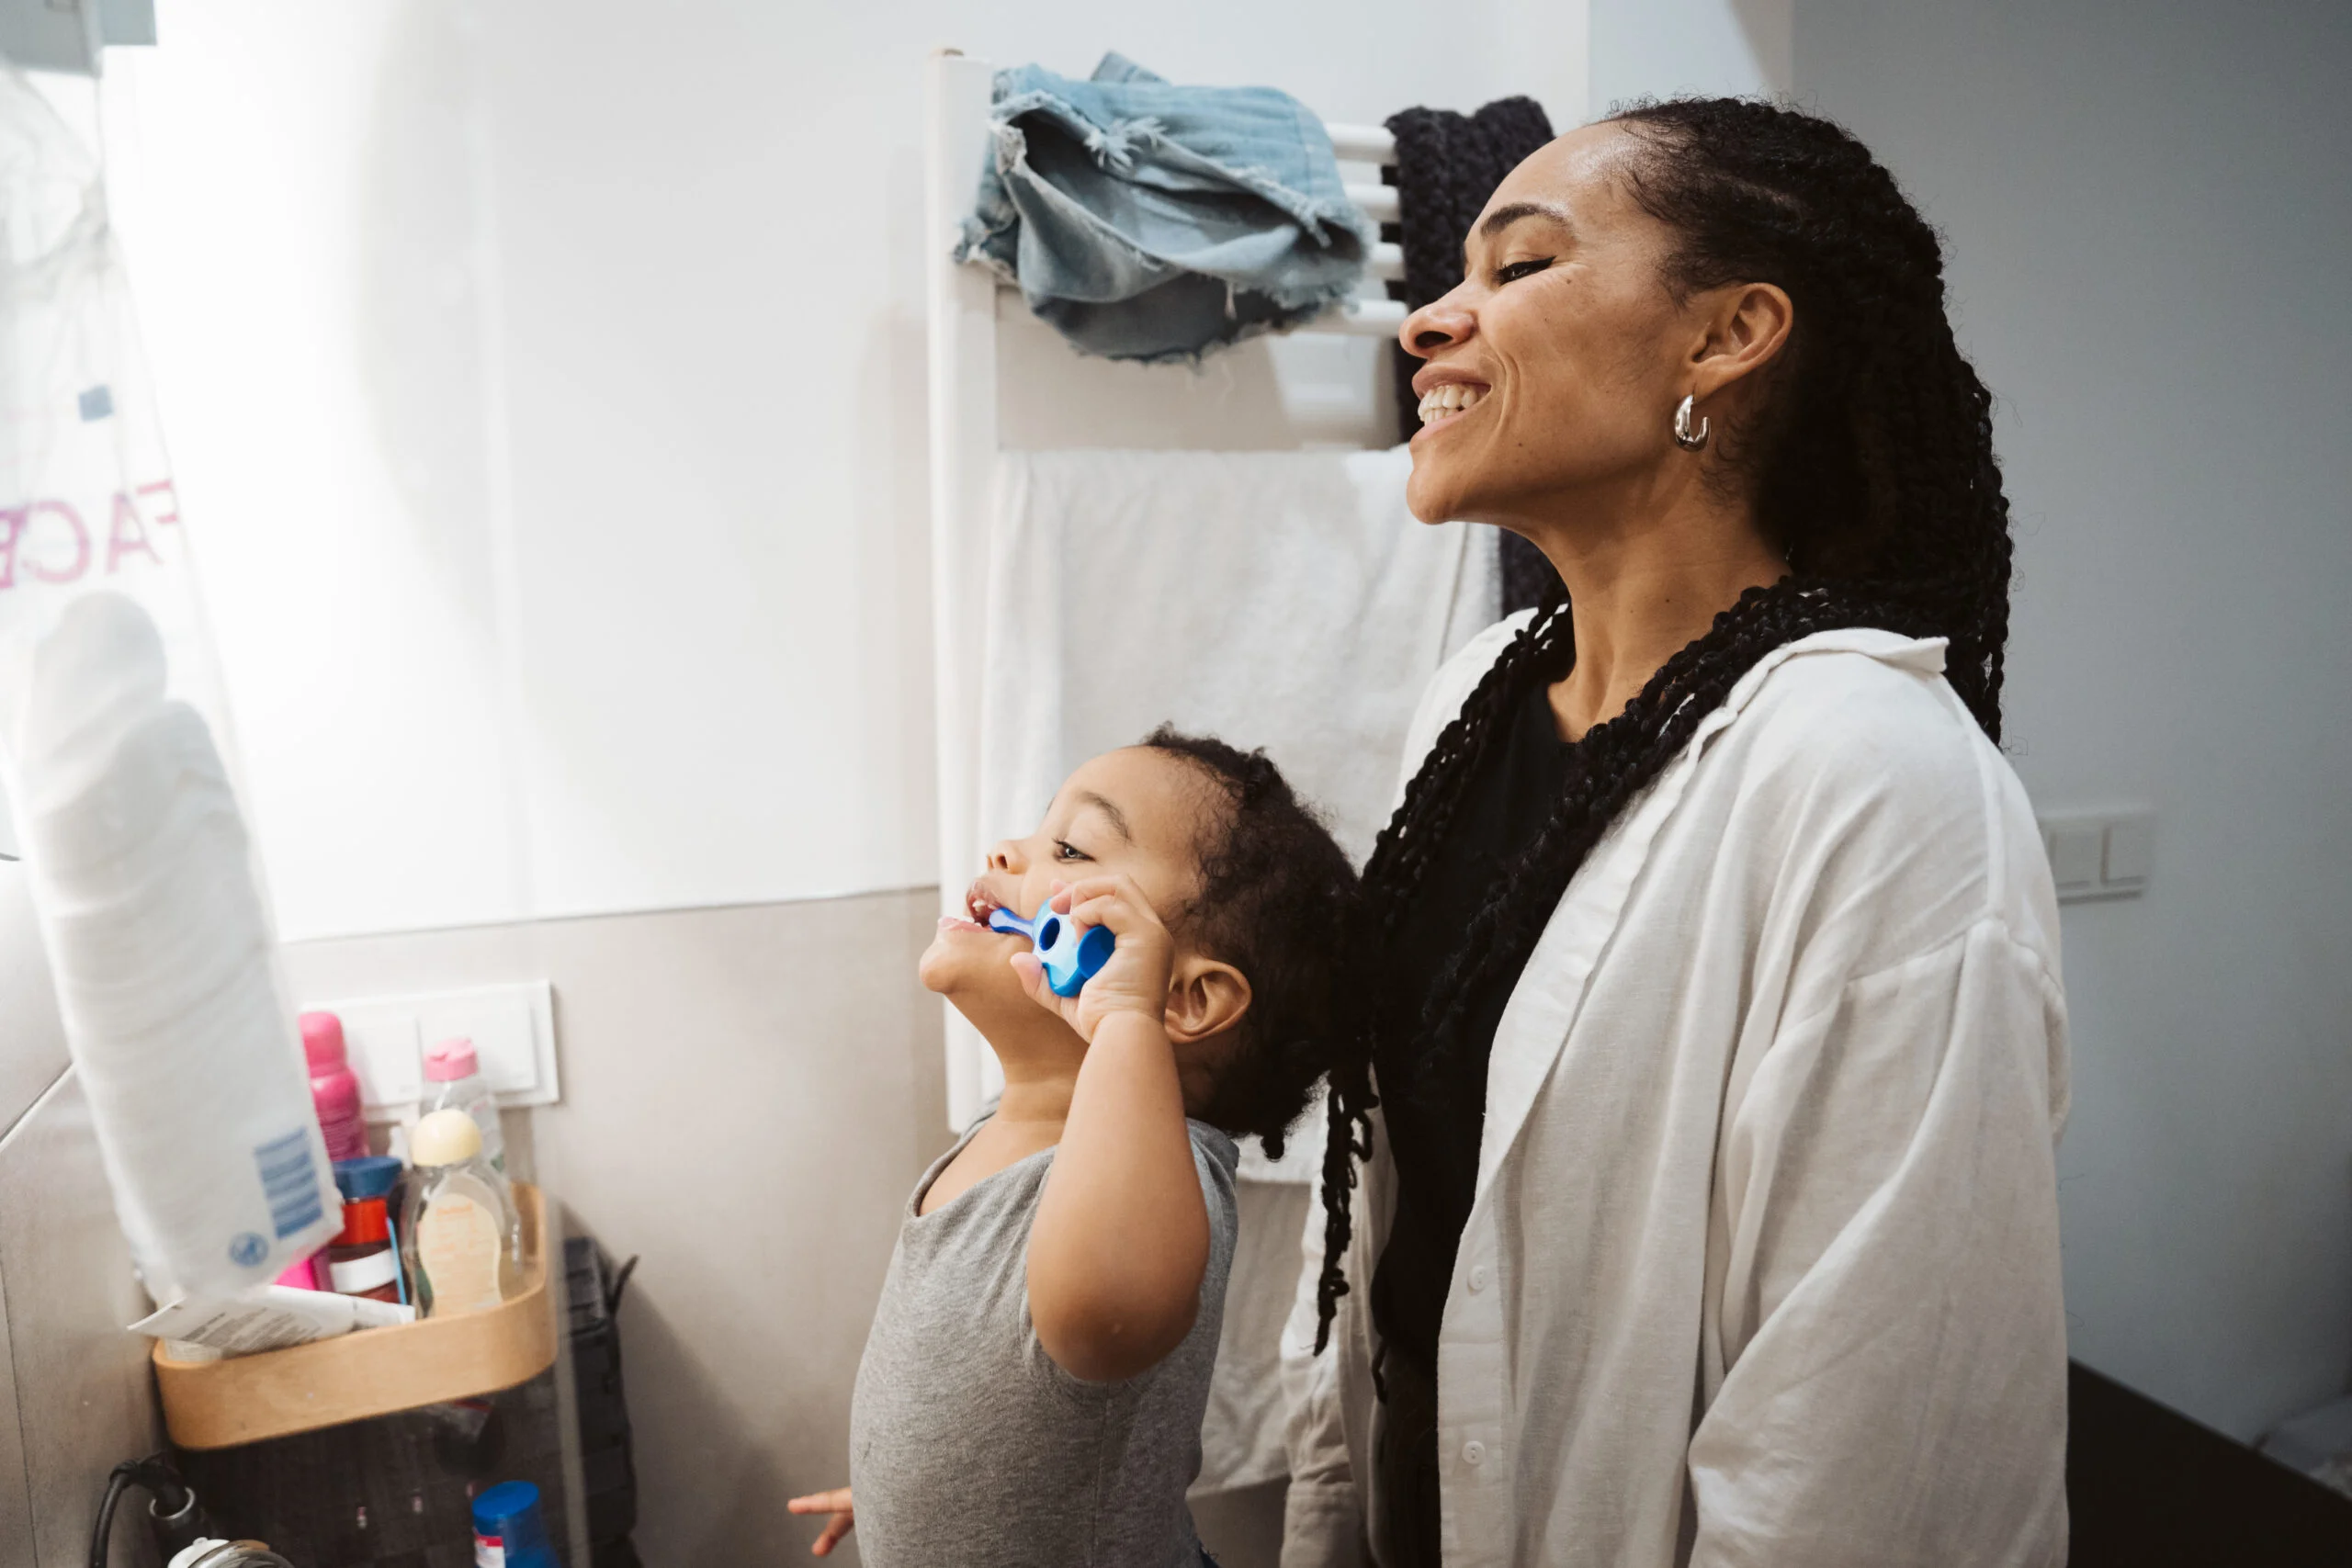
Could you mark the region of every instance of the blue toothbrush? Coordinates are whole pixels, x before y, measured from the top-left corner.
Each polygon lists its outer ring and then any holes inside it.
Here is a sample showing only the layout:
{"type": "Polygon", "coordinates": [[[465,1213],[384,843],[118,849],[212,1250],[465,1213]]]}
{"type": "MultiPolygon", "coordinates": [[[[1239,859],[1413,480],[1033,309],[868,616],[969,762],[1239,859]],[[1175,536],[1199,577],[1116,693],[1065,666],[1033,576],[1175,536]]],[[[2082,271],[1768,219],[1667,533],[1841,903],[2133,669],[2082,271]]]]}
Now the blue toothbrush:
{"type": "Polygon", "coordinates": [[[991,911],[988,923],[991,930],[1029,938],[1055,994],[1064,998],[1074,997],[1105,965],[1115,949],[1115,936],[1107,927],[1094,926],[1080,930],[1066,917],[1053,912],[1048,904],[1035,920],[1025,920],[1003,907],[991,911]]]}

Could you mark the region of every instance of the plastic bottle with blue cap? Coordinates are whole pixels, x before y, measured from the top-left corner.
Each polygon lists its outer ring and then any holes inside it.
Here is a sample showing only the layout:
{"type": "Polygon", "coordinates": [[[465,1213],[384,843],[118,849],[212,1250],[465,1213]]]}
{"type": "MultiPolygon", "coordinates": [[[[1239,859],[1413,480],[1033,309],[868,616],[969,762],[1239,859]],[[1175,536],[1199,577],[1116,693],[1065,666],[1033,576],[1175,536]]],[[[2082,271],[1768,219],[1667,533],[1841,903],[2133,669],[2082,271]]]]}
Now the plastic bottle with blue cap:
{"type": "Polygon", "coordinates": [[[476,1568],[561,1568],[560,1562],[548,1538],[538,1488],[530,1482],[510,1481],[488,1488],[472,1501],[476,1568]]]}
{"type": "Polygon", "coordinates": [[[334,1162],[334,1180],[343,1199],[343,1228],[317,1258],[319,1286],[334,1292],[405,1304],[409,1299],[390,1203],[404,1173],[401,1161],[386,1156],[366,1156],[334,1162]]]}

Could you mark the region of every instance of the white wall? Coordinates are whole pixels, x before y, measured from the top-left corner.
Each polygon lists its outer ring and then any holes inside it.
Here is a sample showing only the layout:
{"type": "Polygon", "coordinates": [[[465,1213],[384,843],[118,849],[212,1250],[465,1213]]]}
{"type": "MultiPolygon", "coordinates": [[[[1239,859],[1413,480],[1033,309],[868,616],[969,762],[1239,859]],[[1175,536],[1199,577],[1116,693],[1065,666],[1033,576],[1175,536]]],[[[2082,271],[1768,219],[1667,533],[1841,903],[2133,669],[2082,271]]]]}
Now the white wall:
{"type": "Polygon", "coordinates": [[[2075,1350],[2093,1365],[2241,1437],[2345,1390],[2352,1363],[2352,913],[2344,876],[2352,842],[2352,448],[2335,433],[2352,342],[2352,199],[2343,175],[2352,150],[2341,85],[2352,66],[2352,15],[2339,8],[2196,0],[2160,6],[1799,0],[1795,55],[1800,90],[1868,140],[1947,233],[1963,343],[1999,397],[1998,438],[2018,524],[2018,582],[2007,701],[2015,761],[2041,809],[2138,797],[2158,810],[2155,875],[2143,899],[2069,908],[2063,935],[2075,1032],[2077,1111],[2061,1158],[2068,1302],[2075,1350]]]}
{"type": "Polygon", "coordinates": [[[1530,90],[1574,119],[1584,87],[1582,6],[1364,4],[1151,6],[1066,0],[865,6],[530,0],[164,0],[159,49],[109,56],[119,197],[187,516],[200,544],[285,935],[301,937],[609,910],[811,897],[929,881],[931,845],[919,164],[921,59],[935,44],[1082,73],[1111,45],[1180,80],[1277,83],[1332,118],[1376,119],[1414,102],[1462,107],[1530,90]]]}
{"type": "Polygon", "coordinates": [[[1792,85],[1792,0],[1592,0],[1589,8],[1589,103],[1592,115],[1638,96],[1672,96],[1679,94],[1769,95],[1786,92],[1792,85]]]}

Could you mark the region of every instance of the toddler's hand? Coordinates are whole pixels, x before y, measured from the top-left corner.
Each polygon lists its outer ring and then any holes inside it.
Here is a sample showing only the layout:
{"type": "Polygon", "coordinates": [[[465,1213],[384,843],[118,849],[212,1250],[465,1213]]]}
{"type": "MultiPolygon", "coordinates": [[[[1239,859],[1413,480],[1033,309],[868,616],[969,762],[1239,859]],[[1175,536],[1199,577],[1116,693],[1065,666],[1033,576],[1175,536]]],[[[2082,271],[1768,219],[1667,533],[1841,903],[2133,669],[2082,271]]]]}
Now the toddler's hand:
{"type": "Polygon", "coordinates": [[[1067,885],[1057,883],[1048,906],[1080,927],[1103,926],[1113,932],[1117,944],[1112,956],[1074,998],[1054,994],[1039,961],[1031,951],[1014,953],[1010,960],[1032,998],[1061,1016],[1090,1044],[1102,1020],[1123,1010],[1143,1014],[1158,1024],[1164,1020],[1173,958],[1173,939],[1132,879],[1125,874],[1087,878],[1067,885]]]}
{"type": "Polygon", "coordinates": [[[811,1548],[812,1554],[822,1557],[831,1554],[836,1544],[853,1529],[854,1524],[852,1489],[844,1488],[793,1498],[787,1502],[788,1512],[796,1515],[831,1513],[831,1517],[811,1548]]]}

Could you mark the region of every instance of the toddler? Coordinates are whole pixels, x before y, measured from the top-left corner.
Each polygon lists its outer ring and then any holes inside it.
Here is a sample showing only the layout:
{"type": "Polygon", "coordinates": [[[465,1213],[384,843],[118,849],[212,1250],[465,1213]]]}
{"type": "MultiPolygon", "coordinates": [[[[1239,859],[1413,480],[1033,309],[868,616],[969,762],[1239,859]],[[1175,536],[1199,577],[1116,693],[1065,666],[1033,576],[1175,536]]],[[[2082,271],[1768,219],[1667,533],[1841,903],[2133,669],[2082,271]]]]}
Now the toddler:
{"type": "Polygon", "coordinates": [[[850,1488],[792,1500],[791,1511],[833,1515],[813,1550],[825,1556],[854,1523],[868,1568],[1190,1568],[1204,1560],[1182,1497],[1193,1476],[1236,1230],[1234,1136],[1259,1135],[1275,1153],[1322,1070],[1340,938],[1354,878],[1344,854],[1264,756],[1162,728],[1139,745],[1096,757],[1069,776],[1034,835],[997,844],[966,898],[967,919],[943,919],[920,973],[986,1036],[1004,1068],[1001,1100],[922,1178],[910,1198],[855,1383],[850,1488]],[[1074,998],[1054,996],[1026,940],[987,928],[997,908],[1032,919],[1048,904],[1081,927],[1107,927],[1116,950],[1074,998]]]}

